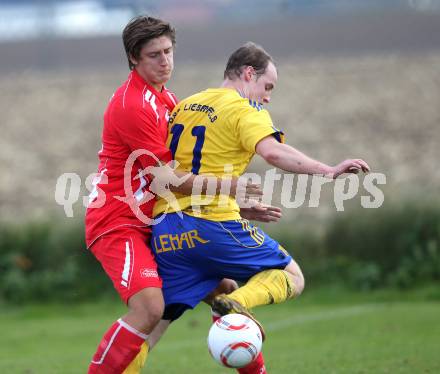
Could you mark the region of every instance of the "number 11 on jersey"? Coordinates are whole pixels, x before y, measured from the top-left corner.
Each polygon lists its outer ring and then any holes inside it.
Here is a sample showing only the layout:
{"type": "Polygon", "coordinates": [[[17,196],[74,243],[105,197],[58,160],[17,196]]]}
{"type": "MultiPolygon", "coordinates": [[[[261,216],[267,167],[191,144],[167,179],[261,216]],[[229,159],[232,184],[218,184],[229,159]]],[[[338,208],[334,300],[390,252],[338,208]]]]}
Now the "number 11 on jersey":
{"type": "MultiPolygon", "coordinates": [[[[196,138],[196,141],[193,150],[193,155],[192,166],[191,173],[198,175],[201,165],[202,150],[205,139],[206,126],[195,126],[192,130],[191,134],[196,138]]],[[[170,144],[170,149],[174,160],[175,156],[180,138],[184,130],[184,124],[175,124],[171,130],[172,138],[170,144]]]]}

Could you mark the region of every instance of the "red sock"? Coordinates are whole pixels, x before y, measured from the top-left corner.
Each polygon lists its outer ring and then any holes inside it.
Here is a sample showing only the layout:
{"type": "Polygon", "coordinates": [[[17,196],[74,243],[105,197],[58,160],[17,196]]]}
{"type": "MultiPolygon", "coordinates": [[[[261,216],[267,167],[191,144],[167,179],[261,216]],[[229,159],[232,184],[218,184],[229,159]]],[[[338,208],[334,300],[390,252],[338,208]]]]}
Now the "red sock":
{"type": "Polygon", "coordinates": [[[216,313],[211,309],[212,319],[213,323],[214,323],[219,319],[220,319],[221,316],[220,315],[216,313]]]}
{"type": "Polygon", "coordinates": [[[260,352],[256,359],[250,363],[250,364],[243,368],[237,370],[239,374],[267,374],[265,366],[264,359],[262,352],[260,352]]]}
{"type": "MultiPolygon", "coordinates": [[[[265,366],[264,359],[262,352],[260,352],[256,359],[250,363],[250,364],[243,368],[237,370],[239,374],[267,374],[265,366]]],[[[211,311],[212,313],[212,322],[216,322],[221,316],[211,311]]]]}
{"type": "Polygon", "coordinates": [[[121,374],[128,366],[138,354],[142,345],[148,336],[136,330],[120,319],[113,324],[104,336],[95,354],[89,367],[88,374],[121,374]]]}

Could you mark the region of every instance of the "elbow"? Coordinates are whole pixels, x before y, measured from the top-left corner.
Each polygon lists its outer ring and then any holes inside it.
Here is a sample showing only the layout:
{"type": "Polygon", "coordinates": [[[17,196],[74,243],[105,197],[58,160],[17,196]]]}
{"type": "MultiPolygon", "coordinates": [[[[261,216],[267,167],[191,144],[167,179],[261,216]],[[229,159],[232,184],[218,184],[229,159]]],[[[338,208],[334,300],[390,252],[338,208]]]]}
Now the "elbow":
{"type": "Polygon", "coordinates": [[[272,137],[268,137],[264,139],[258,144],[257,143],[256,151],[266,162],[274,166],[278,167],[283,158],[284,150],[284,145],[279,143],[272,137]]]}
{"type": "Polygon", "coordinates": [[[263,155],[263,157],[265,160],[267,162],[272,165],[276,166],[279,164],[280,158],[281,158],[279,153],[274,151],[270,151],[263,155]]]}

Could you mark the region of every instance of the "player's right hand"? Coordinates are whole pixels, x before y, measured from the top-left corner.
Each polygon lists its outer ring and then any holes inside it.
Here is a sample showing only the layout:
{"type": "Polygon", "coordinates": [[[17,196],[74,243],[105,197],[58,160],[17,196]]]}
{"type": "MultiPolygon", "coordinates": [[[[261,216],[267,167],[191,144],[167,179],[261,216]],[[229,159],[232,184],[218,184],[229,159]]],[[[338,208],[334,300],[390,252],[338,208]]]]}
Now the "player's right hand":
{"type": "Polygon", "coordinates": [[[367,174],[370,170],[370,167],[364,160],[360,159],[348,159],[331,168],[331,172],[326,175],[331,178],[336,179],[340,175],[346,173],[357,174],[360,170],[367,174]]]}

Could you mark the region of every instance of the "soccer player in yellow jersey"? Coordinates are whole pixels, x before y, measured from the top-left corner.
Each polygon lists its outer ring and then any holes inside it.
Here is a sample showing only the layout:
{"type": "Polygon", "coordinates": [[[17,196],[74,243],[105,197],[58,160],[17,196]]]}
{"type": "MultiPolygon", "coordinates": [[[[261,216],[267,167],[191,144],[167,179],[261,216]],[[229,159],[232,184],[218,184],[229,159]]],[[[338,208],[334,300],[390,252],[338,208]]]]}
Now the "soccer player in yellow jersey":
{"type": "MultiPolygon", "coordinates": [[[[231,278],[246,283],[231,294],[216,296],[212,309],[220,315],[237,312],[248,314],[248,310],[256,306],[282,302],[300,295],[304,287],[304,278],[299,266],[281,245],[259,229],[240,217],[240,210],[236,202],[226,194],[210,199],[176,194],[177,203],[168,204],[169,199],[158,200],[154,209],[154,215],[160,222],[153,227],[152,247],[164,282],[165,315],[164,320],[176,320],[186,309],[193,308],[218,285],[222,278],[231,278]]],[[[168,145],[179,164],[179,169],[196,174],[212,174],[218,177],[228,175],[241,176],[256,152],[270,164],[290,172],[306,174],[319,174],[334,178],[341,174],[369,170],[367,163],[360,159],[348,159],[333,167],[315,160],[284,143],[284,136],[274,125],[268,112],[262,105],[269,103],[272,91],[277,83],[277,70],[271,56],[256,44],[248,42],[230,56],[224,75],[224,82],[220,88],[208,89],[181,101],[170,115],[168,145]]],[[[262,363],[247,373],[265,373],[262,363]]]]}

